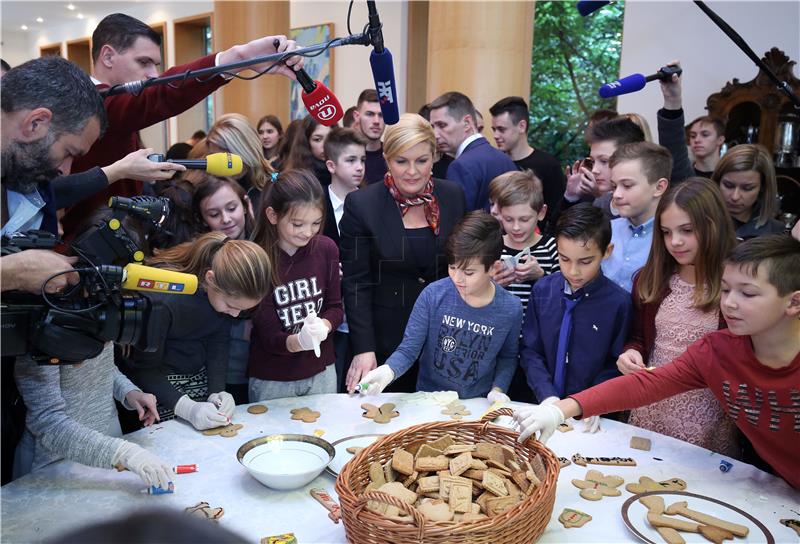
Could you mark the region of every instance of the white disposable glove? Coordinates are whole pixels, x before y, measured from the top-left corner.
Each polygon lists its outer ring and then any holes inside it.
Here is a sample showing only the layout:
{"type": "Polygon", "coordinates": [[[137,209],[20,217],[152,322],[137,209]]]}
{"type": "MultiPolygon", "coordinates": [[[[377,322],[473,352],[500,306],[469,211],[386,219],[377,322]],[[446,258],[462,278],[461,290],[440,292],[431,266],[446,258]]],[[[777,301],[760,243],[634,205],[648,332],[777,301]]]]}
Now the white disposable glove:
{"type": "Polygon", "coordinates": [[[313,349],[317,357],[321,356],[320,345],[327,337],[329,332],[328,328],[321,319],[317,316],[315,312],[311,311],[304,320],[303,325],[298,335],[298,342],[305,351],[313,349]]]}
{"type": "Polygon", "coordinates": [[[510,397],[503,392],[499,388],[494,388],[487,394],[487,400],[492,404],[499,403],[504,404],[510,402],[510,397]]]}
{"type": "Polygon", "coordinates": [[[518,442],[524,442],[530,436],[536,432],[540,432],[539,441],[545,443],[552,435],[560,424],[564,423],[565,417],[563,413],[557,406],[551,404],[549,405],[535,405],[517,410],[513,417],[515,422],[519,425],[521,430],[518,442]]]}
{"type": "Polygon", "coordinates": [[[112,460],[112,465],[121,465],[140,476],[147,486],[156,486],[166,490],[173,479],[173,471],[171,467],[165,463],[159,458],[138,445],[126,441],[117,451],[112,460]]]}
{"type": "Polygon", "coordinates": [[[174,411],[177,416],[191,423],[195,429],[202,430],[218,427],[229,424],[229,419],[225,414],[221,413],[217,406],[210,402],[195,402],[185,395],[180,398],[175,407],[174,411]]]}
{"type": "Polygon", "coordinates": [[[583,427],[583,432],[588,433],[597,433],[600,429],[600,416],[590,416],[582,419],[584,428],[583,427]]]}
{"type": "Polygon", "coordinates": [[[362,394],[373,395],[379,394],[394,380],[395,376],[394,372],[389,365],[383,364],[368,372],[362,379],[360,383],[362,394]]]}
{"type": "Polygon", "coordinates": [[[540,404],[541,406],[545,406],[553,404],[559,400],[560,400],[559,397],[555,396],[550,396],[552,397],[548,397],[541,402],[540,404]]]}
{"type": "Polygon", "coordinates": [[[218,410],[222,413],[229,419],[231,419],[235,410],[235,401],[232,395],[224,391],[216,393],[212,393],[207,400],[217,406],[218,410]]]}

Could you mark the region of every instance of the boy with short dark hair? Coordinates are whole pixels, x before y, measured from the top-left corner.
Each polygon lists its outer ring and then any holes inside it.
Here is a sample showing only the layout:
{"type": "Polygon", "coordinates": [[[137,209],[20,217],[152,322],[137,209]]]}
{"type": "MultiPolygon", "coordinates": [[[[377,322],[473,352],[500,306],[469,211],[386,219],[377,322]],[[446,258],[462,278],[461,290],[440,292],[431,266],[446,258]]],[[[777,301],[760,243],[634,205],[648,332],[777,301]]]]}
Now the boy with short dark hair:
{"type": "MultiPolygon", "coordinates": [[[[537,281],[532,290],[522,332],[521,364],[526,374],[528,383],[540,403],[549,404],[564,396],[620,375],[615,364],[627,337],[632,309],[630,295],[605,277],[601,269],[601,261],[609,256],[613,248],[609,223],[601,210],[588,203],[581,203],[563,212],[558,220],[555,233],[561,270],[537,281]]],[[[599,418],[587,423],[587,430],[596,431],[599,426],[599,418]]]]}
{"type": "Polygon", "coordinates": [[[693,167],[696,175],[710,179],[719,161],[721,148],[725,141],[725,123],[718,119],[707,115],[696,118],[686,126],[686,139],[694,157],[693,167]]]}
{"type": "Polygon", "coordinates": [[[621,216],[611,222],[613,251],[609,258],[603,262],[603,273],[611,280],[628,292],[632,289],[633,276],[646,263],[652,243],[654,219],[656,208],[661,197],[668,188],[672,165],[672,158],[667,148],[648,142],[639,142],[620,146],[610,158],[611,183],[614,189],[612,204],[621,216]]]}
{"type": "MultiPolygon", "coordinates": [[[[325,198],[325,220],[322,234],[332,239],[338,246],[340,245],[339,224],[343,215],[344,202],[348,194],[357,190],[364,180],[366,157],[366,145],[362,136],[353,129],[335,127],[327,136],[324,143],[324,152],[327,159],[325,164],[331,175],[331,184],[324,190],[325,198]]],[[[337,391],[341,393],[346,392],[345,381],[352,355],[349,339],[349,328],[345,316],[340,326],[334,334],[334,347],[336,355],[337,391]]]]}
{"type": "Polygon", "coordinates": [[[449,268],[449,277],[432,283],[423,290],[415,304],[400,345],[384,364],[369,372],[362,380],[361,387],[371,394],[380,393],[392,380],[406,372],[418,358],[420,366],[417,389],[421,391],[455,390],[461,399],[486,395],[490,402],[509,401],[504,391],[508,389],[517,365],[522,308],[518,298],[493,283],[489,270],[499,257],[502,247],[502,235],[499,223],[485,211],[475,211],[467,214],[455,228],[447,241],[446,252],[449,268]]]}
{"type": "Polygon", "coordinates": [[[781,234],[750,239],[735,248],[726,261],[722,282],[721,311],[728,325],[727,329],[712,332],[688,347],[685,352],[670,363],[648,372],[641,372],[621,377],[558,401],[552,405],[524,408],[514,415],[522,427],[521,442],[535,432],[541,432],[540,440],[545,441],[565,418],[594,415],[640,407],[689,390],[708,388],[754,447],[757,454],[794,488],[800,488],[800,456],[796,453],[800,434],[797,423],[800,406],[798,387],[800,377],[800,241],[781,234]]]}

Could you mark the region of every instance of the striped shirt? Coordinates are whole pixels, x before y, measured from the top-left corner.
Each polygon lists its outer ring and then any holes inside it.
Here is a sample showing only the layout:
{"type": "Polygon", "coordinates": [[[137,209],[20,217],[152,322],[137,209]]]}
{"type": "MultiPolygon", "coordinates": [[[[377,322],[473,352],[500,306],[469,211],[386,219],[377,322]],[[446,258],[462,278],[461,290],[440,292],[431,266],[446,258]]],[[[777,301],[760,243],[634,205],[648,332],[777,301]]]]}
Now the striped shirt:
{"type": "MultiPolygon", "coordinates": [[[[537,243],[527,248],[531,255],[535,257],[539,265],[544,272],[545,276],[560,271],[556,243],[554,238],[545,236],[540,239],[537,243]]],[[[536,280],[526,282],[508,284],[505,288],[520,299],[523,306],[523,310],[527,310],[527,306],[532,287],[536,280]]],[[[524,249],[520,250],[511,248],[504,244],[502,254],[515,256],[526,250],[524,249]]]]}

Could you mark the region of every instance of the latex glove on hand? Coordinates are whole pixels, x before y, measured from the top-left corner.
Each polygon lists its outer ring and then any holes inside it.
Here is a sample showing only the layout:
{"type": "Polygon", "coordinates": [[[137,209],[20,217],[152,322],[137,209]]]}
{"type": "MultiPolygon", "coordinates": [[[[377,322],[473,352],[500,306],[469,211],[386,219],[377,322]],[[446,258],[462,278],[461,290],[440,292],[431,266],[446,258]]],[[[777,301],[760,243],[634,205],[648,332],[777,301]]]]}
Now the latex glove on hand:
{"type": "Polygon", "coordinates": [[[584,428],[583,429],[583,433],[597,433],[600,429],[600,416],[590,416],[582,419],[584,428]]]}
{"type": "Polygon", "coordinates": [[[514,412],[513,420],[520,426],[520,435],[517,442],[524,443],[534,432],[540,432],[539,441],[545,443],[552,435],[560,424],[565,423],[565,417],[562,411],[555,405],[550,404],[548,405],[536,405],[520,409],[514,412]]]}
{"type": "Polygon", "coordinates": [[[173,479],[174,474],[172,468],[155,455],[135,444],[126,441],[117,451],[112,459],[112,465],[121,465],[140,476],[147,486],[156,486],[166,490],[173,479]]]}
{"type": "Polygon", "coordinates": [[[553,396],[544,399],[540,404],[540,406],[545,406],[553,404],[559,400],[560,400],[559,397],[553,396]]]}
{"type": "Polygon", "coordinates": [[[298,335],[298,342],[303,350],[307,351],[313,349],[317,357],[321,356],[320,345],[327,337],[329,332],[328,328],[321,319],[317,316],[315,312],[311,311],[304,320],[303,325],[298,335]]]}
{"type": "Polygon", "coordinates": [[[224,391],[216,393],[212,393],[207,400],[217,406],[218,410],[229,419],[231,419],[234,413],[236,404],[232,395],[224,391]]]}
{"type": "Polygon", "coordinates": [[[360,383],[362,394],[373,395],[380,394],[395,378],[394,372],[388,365],[384,364],[368,372],[362,379],[360,383]]]}
{"type": "Polygon", "coordinates": [[[492,404],[498,403],[503,404],[510,402],[510,397],[498,388],[494,388],[487,394],[487,400],[492,404]]]}
{"type": "Polygon", "coordinates": [[[188,396],[184,395],[178,401],[174,409],[175,414],[179,417],[191,423],[196,430],[204,430],[219,427],[230,423],[229,419],[225,414],[221,413],[219,408],[211,402],[198,402],[191,400],[188,396]]]}

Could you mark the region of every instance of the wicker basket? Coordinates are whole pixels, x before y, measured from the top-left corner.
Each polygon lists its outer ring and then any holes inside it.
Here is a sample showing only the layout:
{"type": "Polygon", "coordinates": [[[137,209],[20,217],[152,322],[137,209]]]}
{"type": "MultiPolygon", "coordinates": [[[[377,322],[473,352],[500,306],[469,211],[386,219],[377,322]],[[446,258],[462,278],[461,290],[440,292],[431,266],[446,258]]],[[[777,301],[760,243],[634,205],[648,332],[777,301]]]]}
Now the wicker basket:
{"type": "Polygon", "coordinates": [[[436,422],[413,426],[386,436],[361,451],[343,467],[336,481],[335,488],[341,503],[346,535],[349,542],[357,544],[385,543],[389,544],[424,543],[459,543],[518,544],[535,542],[542,534],[550,519],[554,505],[559,463],[555,455],[537,441],[530,439],[524,444],[517,443],[518,434],[504,427],[490,424],[491,420],[501,415],[512,415],[512,411],[504,408],[487,414],[480,422],[436,422]],[[535,492],[507,511],[487,519],[469,522],[432,522],[425,519],[414,507],[384,493],[364,491],[369,482],[369,465],[376,461],[383,464],[391,458],[395,449],[422,439],[432,441],[447,433],[460,443],[488,441],[513,447],[521,459],[530,460],[536,453],[540,454],[546,470],[546,476],[535,492]],[[375,500],[395,506],[412,516],[413,521],[403,522],[390,519],[366,509],[367,502],[375,500]]]}

